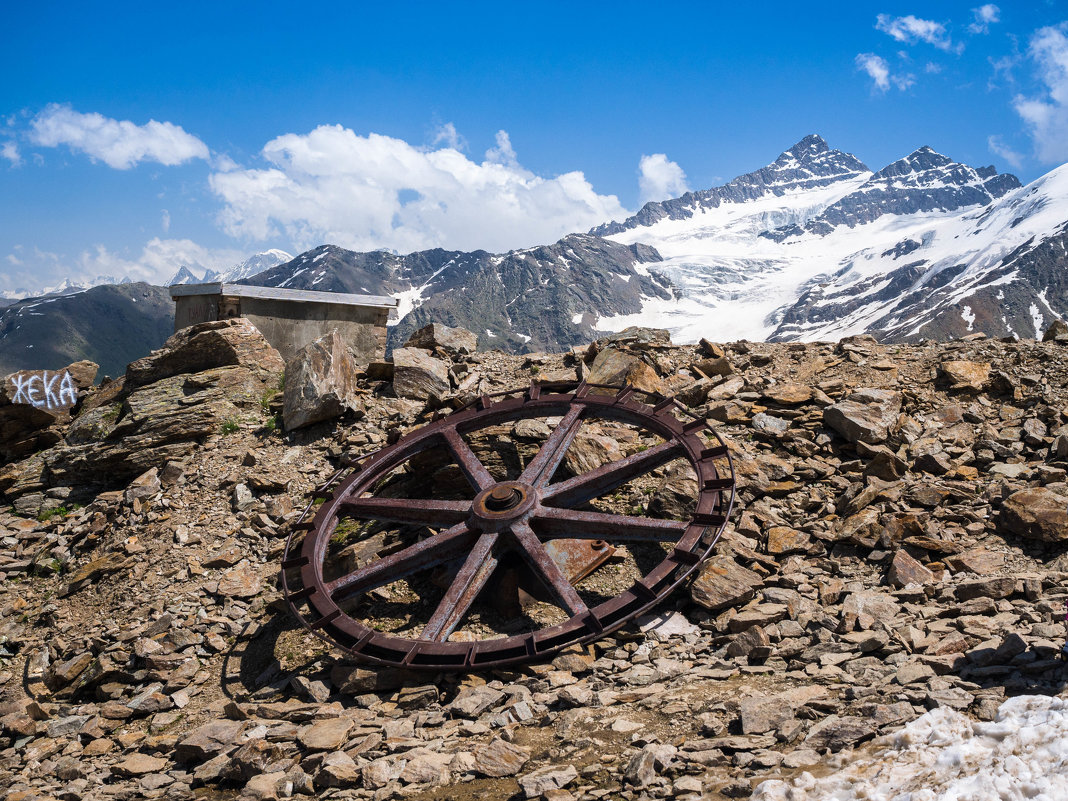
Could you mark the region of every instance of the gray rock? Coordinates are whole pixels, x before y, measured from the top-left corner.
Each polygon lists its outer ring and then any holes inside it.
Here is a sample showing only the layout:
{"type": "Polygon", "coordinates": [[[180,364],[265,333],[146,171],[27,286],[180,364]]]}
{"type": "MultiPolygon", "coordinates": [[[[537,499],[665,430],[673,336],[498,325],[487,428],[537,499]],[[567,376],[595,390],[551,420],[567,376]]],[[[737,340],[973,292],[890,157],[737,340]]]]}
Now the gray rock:
{"type": "Polygon", "coordinates": [[[465,717],[475,718],[488,709],[500,703],[505,698],[505,694],[486,685],[480,685],[462,690],[447,708],[451,711],[465,717]]]}
{"type": "Polygon", "coordinates": [[[448,374],[448,364],[431,356],[425,351],[418,348],[399,348],[394,350],[392,355],[394,367],[393,388],[398,397],[425,401],[438,399],[448,393],[450,386],[448,374]]]}
{"type": "Polygon", "coordinates": [[[526,749],[501,739],[496,739],[478,747],[473,751],[474,761],[474,769],[481,774],[492,777],[501,777],[515,775],[529,761],[530,755],[526,749]]]}
{"type": "Polygon", "coordinates": [[[901,408],[902,398],[901,393],[885,389],[865,388],[855,392],[844,400],[824,408],[823,419],[825,424],[839,433],[848,441],[854,443],[861,441],[871,444],[880,443],[886,440],[890,427],[895,423],[901,408]]]}
{"type": "Polygon", "coordinates": [[[453,328],[437,323],[430,323],[412,334],[404,345],[405,348],[413,347],[432,351],[437,350],[454,355],[474,353],[477,349],[477,335],[463,328],[453,328]]]}
{"type": "Polygon", "coordinates": [[[564,788],[578,778],[578,772],[573,765],[550,765],[536,770],[519,778],[518,782],[527,799],[536,798],[551,790],[564,788]]]}
{"type": "Polygon", "coordinates": [[[813,725],[803,744],[809,748],[818,749],[828,749],[832,752],[836,752],[848,746],[853,746],[873,736],[877,729],[876,725],[873,721],[859,717],[849,716],[840,717],[835,714],[813,725]]]}
{"type": "Polygon", "coordinates": [[[348,410],[359,408],[357,383],[358,365],[335,328],[328,334],[300,349],[287,364],[284,392],[283,419],[286,430],[293,430],[340,416],[348,410]]]}
{"type": "Polygon", "coordinates": [[[746,602],[754,597],[756,590],[763,585],[763,578],[757,573],[739,565],[729,556],[722,555],[713,557],[703,564],[691,587],[691,596],[696,603],[712,611],[716,611],[746,602]]]}

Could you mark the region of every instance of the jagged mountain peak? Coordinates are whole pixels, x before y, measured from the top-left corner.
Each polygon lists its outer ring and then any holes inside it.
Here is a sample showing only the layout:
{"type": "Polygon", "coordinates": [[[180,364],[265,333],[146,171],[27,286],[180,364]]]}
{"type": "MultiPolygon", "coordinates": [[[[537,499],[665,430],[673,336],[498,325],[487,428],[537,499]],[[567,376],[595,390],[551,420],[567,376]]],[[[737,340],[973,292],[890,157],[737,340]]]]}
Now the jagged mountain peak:
{"type": "Polygon", "coordinates": [[[924,145],[906,156],[893,162],[874,174],[873,179],[887,178],[908,175],[949,166],[956,164],[952,159],[936,151],[929,146],[924,145]]]}
{"type": "Polygon", "coordinates": [[[817,155],[831,150],[828,144],[819,134],[809,134],[800,140],[781,154],[779,158],[791,154],[799,159],[809,156],[817,155]]]}

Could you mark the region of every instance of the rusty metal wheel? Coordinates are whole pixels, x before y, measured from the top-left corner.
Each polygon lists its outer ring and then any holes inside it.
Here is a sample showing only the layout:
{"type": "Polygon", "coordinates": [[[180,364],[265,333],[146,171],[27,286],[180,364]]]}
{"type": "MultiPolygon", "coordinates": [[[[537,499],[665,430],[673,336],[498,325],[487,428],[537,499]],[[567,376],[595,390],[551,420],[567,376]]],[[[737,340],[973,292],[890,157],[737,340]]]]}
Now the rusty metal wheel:
{"type": "Polygon", "coordinates": [[[310,630],[367,663],[411,668],[465,670],[537,661],[567,646],[600,638],[653,606],[687,578],[709,554],[724,527],[734,499],[734,476],[728,449],[718,435],[674,400],[626,388],[573,384],[541,384],[488,396],[410,433],[338,474],[320,490],[323,501],[317,510],[311,504],[294,528],[283,560],[282,585],[292,609],[310,630]],[[697,495],[680,520],[612,511],[611,493],[670,468],[683,471],[697,495]],[[633,433],[631,452],[585,471],[561,467],[580,430],[588,424],[633,433]],[[471,443],[481,438],[510,444],[516,464],[483,464],[471,443]],[[492,433],[541,430],[545,437],[529,447],[526,459],[511,437],[492,433]],[[535,612],[513,603],[518,594],[535,612]],[[471,618],[473,630],[460,630],[471,618]]]}

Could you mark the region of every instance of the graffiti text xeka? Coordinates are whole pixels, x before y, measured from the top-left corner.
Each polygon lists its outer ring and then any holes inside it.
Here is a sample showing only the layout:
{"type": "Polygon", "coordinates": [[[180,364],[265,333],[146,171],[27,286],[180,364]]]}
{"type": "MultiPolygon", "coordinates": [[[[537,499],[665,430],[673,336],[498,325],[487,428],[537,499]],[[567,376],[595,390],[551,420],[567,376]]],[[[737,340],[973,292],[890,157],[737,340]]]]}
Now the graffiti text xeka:
{"type": "Polygon", "coordinates": [[[52,372],[46,370],[32,373],[19,373],[10,377],[14,393],[12,403],[30,404],[38,408],[51,410],[71,407],[77,402],[78,391],[68,371],[52,372]]]}

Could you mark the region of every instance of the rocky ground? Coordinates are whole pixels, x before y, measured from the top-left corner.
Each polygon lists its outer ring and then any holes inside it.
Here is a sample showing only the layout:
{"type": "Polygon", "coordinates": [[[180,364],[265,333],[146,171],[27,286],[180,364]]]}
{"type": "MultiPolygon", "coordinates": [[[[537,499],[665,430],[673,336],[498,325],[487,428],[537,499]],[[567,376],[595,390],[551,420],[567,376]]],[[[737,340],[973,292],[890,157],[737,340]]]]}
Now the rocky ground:
{"type": "MultiPolygon", "coordinates": [[[[543,798],[547,799],[746,798],[761,781],[812,771],[935,708],[948,707],[988,721],[1008,695],[1062,693],[1068,672],[1060,658],[1068,583],[1068,341],[995,341],[978,335],[949,343],[883,346],[864,336],[835,343],[673,346],[658,332],[634,331],[564,354],[469,353],[462,335],[423,336],[391,363],[354,370],[329,342],[317,350],[318,377],[301,398],[251,330],[238,321],[198,329],[132,366],[124,380],[88,393],[70,420],[50,421],[39,452],[0,442],[22,458],[0,469],[8,509],[0,515],[0,778],[9,799],[240,798],[543,798]],[[294,623],[278,587],[279,564],[288,530],[314,488],[333,475],[346,455],[366,453],[476,395],[539,381],[592,377],[675,394],[708,419],[732,446],[739,498],[727,530],[695,582],[645,618],[589,646],[570,648],[544,663],[480,674],[404,673],[356,666],[294,623]],[[331,409],[317,423],[308,405],[331,409]]],[[[650,513],[686,509],[687,476],[663,469],[619,502],[650,513]]],[[[641,443],[607,444],[602,430],[600,460],[620,457],[641,443]]]]}

